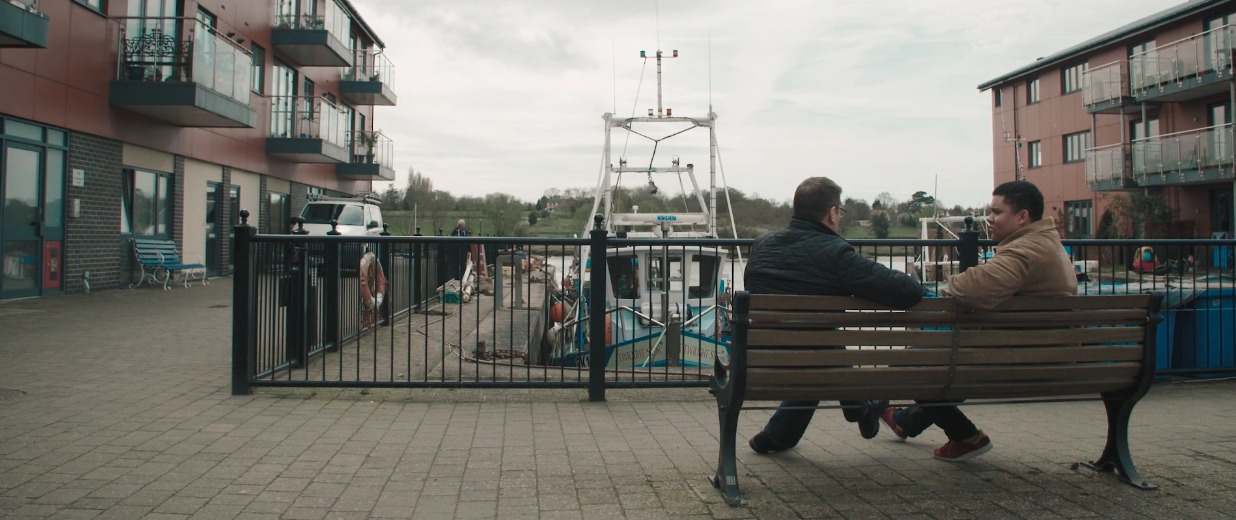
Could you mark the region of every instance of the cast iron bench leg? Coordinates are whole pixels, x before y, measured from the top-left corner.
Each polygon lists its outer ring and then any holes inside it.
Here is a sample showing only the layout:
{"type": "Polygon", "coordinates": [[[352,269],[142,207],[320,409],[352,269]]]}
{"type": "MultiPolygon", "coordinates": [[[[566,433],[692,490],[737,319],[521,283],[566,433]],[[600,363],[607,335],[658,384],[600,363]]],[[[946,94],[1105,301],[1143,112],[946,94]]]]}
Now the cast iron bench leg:
{"type": "Polygon", "coordinates": [[[1149,483],[1141,478],[1131,458],[1128,441],[1128,426],[1132,410],[1138,400],[1126,396],[1120,397],[1105,395],[1104,403],[1108,419],[1108,434],[1106,447],[1097,461],[1082,463],[1087,467],[1096,471],[1105,472],[1116,472],[1122,481],[1141,489],[1150,490],[1159,487],[1149,483]]]}
{"type": "Polygon", "coordinates": [[[723,405],[719,405],[718,410],[721,434],[717,471],[709,480],[715,488],[721,490],[727,503],[731,506],[745,505],[746,501],[741,496],[737,480],[736,457],[735,445],[737,435],[736,431],[740,410],[736,407],[723,405]]]}

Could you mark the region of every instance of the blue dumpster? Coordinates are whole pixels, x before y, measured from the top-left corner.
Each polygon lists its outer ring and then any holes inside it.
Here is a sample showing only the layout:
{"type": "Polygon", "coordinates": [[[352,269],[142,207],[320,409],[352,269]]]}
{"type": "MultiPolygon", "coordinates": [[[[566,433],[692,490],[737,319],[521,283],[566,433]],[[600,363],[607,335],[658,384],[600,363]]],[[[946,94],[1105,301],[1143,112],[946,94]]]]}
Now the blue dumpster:
{"type": "MultiPolygon", "coordinates": [[[[1173,310],[1161,310],[1162,321],[1158,325],[1156,333],[1156,371],[1162,371],[1172,368],[1173,347],[1175,343],[1177,327],[1177,311],[1173,310]]],[[[1155,379],[1170,379],[1169,375],[1158,375],[1155,379]]]]}
{"type": "MultiPolygon", "coordinates": [[[[1179,351],[1180,368],[1192,369],[1203,368],[1229,368],[1236,367],[1236,289],[1202,289],[1182,312],[1177,323],[1178,334],[1176,347],[1179,351]]],[[[1200,377],[1216,377],[1232,374],[1201,374],[1200,377]]]]}

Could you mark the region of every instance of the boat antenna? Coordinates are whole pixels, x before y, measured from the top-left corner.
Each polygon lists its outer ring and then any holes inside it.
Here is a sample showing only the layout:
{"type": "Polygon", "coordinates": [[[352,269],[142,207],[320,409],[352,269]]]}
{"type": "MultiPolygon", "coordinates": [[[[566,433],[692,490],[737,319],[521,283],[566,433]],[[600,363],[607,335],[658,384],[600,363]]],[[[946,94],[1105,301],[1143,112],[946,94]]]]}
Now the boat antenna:
{"type": "Polygon", "coordinates": [[[657,50],[660,51],[659,34],[659,0],[654,0],[654,4],[656,27],[656,36],[657,50]]]}
{"type": "Polygon", "coordinates": [[[616,44],[615,37],[611,36],[611,54],[612,76],[613,109],[613,113],[617,115],[616,104],[616,44]]]}
{"type": "Polygon", "coordinates": [[[712,112],[712,101],[711,78],[711,33],[709,30],[708,35],[708,78],[709,100],[709,111],[712,112]]]}

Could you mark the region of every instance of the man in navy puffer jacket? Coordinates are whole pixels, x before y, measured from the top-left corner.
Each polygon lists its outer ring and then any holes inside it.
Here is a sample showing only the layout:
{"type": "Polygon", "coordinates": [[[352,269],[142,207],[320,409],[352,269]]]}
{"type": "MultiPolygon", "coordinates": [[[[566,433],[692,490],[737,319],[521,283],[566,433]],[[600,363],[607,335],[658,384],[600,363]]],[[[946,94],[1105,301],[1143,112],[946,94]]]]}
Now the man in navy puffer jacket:
{"type": "MultiPolygon", "coordinates": [[[[842,214],[841,188],[827,177],[811,177],[802,182],[796,190],[793,202],[794,215],[788,227],[758,237],[751,250],[744,275],[745,289],[754,294],[855,296],[902,310],[916,305],[922,299],[923,289],[919,282],[906,274],[886,267],[858,253],[837,232],[842,214]]],[[[760,433],[750,439],[749,446],[758,453],[781,451],[796,446],[813,417],[814,409],[779,409],[760,433]]],[[[875,437],[879,427],[880,402],[842,402],[841,405],[864,406],[844,409],[846,420],[858,422],[863,438],[875,437]]],[[[783,407],[813,407],[819,404],[815,401],[785,401],[783,407]]]]}

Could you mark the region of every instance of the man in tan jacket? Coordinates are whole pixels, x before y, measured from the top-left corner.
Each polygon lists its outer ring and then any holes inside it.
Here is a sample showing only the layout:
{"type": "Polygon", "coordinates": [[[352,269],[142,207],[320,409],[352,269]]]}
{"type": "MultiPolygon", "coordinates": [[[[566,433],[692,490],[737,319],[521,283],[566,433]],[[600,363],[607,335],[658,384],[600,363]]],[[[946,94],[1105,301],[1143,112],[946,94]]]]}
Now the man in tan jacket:
{"type": "MultiPolygon", "coordinates": [[[[1023,180],[1001,184],[994,190],[988,222],[991,238],[999,242],[994,257],[982,264],[950,278],[947,293],[967,309],[991,310],[1014,295],[1039,296],[1063,296],[1077,294],[1077,283],[1073,264],[1064,250],[1052,218],[1043,218],[1044,198],[1036,186],[1023,180]]],[[[900,442],[918,435],[933,424],[941,426],[950,441],[933,453],[938,460],[957,462],[979,456],[993,448],[990,438],[980,430],[955,406],[912,406],[906,409],[890,408],[885,410],[881,417],[890,435],[900,442]]]]}

